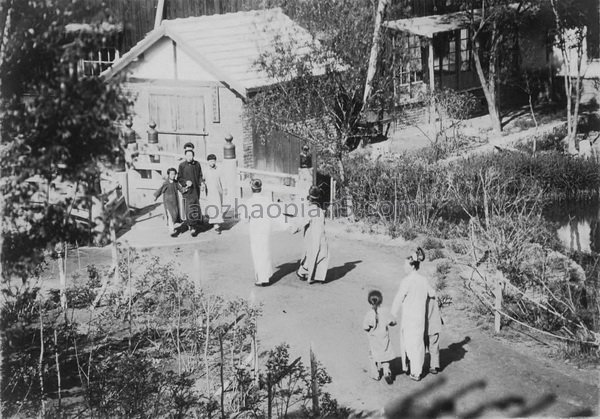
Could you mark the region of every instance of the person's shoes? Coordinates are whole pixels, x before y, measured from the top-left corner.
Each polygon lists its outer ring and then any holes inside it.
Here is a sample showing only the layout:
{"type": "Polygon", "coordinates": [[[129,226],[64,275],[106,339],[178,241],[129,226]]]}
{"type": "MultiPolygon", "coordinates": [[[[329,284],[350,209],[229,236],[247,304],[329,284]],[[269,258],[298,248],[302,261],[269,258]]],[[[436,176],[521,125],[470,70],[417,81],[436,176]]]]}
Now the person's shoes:
{"type": "Polygon", "coordinates": [[[390,385],[393,383],[393,378],[391,374],[388,374],[384,376],[384,378],[387,384],[390,385]]]}
{"type": "Polygon", "coordinates": [[[430,368],[429,370],[430,374],[439,374],[437,373],[441,370],[438,368],[430,368]]]}
{"type": "Polygon", "coordinates": [[[193,230],[191,234],[192,237],[197,237],[199,235],[200,231],[198,228],[197,228],[193,229],[193,230]]]}
{"type": "Polygon", "coordinates": [[[300,280],[305,281],[307,280],[307,276],[306,275],[302,275],[297,272],[296,271],[296,275],[300,280]]]}
{"type": "Polygon", "coordinates": [[[257,282],[253,285],[260,287],[265,287],[269,285],[269,283],[261,283],[257,282]]]}
{"type": "Polygon", "coordinates": [[[179,234],[179,233],[176,229],[174,232],[173,230],[170,234],[170,236],[174,238],[178,236],[179,234]]]}
{"type": "Polygon", "coordinates": [[[421,377],[420,376],[412,375],[411,373],[410,378],[415,381],[420,381],[421,379],[421,377]]]}

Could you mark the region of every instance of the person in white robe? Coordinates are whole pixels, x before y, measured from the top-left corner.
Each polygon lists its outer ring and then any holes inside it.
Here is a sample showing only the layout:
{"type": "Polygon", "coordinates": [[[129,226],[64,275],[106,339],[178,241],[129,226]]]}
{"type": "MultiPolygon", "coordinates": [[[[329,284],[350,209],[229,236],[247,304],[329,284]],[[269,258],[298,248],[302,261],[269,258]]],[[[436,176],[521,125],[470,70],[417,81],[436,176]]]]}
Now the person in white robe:
{"type": "Polygon", "coordinates": [[[271,221],[268,215],[268,207],[272,203],[270,199],[262,193],[262,183],[260,179],[253,179],[251,183],[252,195],[246,202],[246,219],[249,224],[249,228],[250,244],[255,274],[255,285],[260,286],[265,286],[269,284],[270,279],[274,272],[272,262],[270,246],[271,225],[271,221]]]}
{"type": "Polygon", "coordinates": [[[305,211],[305,217],[301,217],[296,223],[297,227],[292,229],[292,233],[303,229],[304,235],[304,254],[297,272],[297,276],[302,280],[308,280],[308,284],[317,283],[324,283],[329,265],[329,252],[327,238],[325,232],[325,213],[323,209],[319,207],[318,202],[321,192],[317,186],[310,186],[308,198],[309,204],[305,211]]]}
{"type": "Polygon", "coordinates": [[[204,212],[209,218],[209,223],[215,225],[214,229],[219,235],[221,232],[221,225],[223,222],[223,190],[220,170],[216,164],[216,157],[213,153],[207,156],[208,168],[204,174],[204,180],[206,195],[206,204],[204,212]]]}
{"type": "Polygon", "coordinates": [[[422,376],[425,353],[425,341],[424,336],[426,331],[427,301],[429,297],[435,297],[435,292],[425,277],[418,272],[421,262],[425,257],[423,250],[419,247],[416,253],[408,257],[405,267],[408,274],[402,281],[392,304],[391,314],[399,319],[400,329],[400,354],[404,372],[410,371],[410,377],[418,382],[422,376]]]}

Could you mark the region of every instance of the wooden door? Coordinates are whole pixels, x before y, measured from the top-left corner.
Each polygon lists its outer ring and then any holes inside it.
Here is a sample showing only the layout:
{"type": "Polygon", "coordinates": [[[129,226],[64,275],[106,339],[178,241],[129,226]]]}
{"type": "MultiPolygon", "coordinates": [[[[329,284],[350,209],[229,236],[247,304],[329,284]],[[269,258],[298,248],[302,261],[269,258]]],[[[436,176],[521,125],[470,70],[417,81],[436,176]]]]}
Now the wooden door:
{"type": "Polygon", "coordinates": [[[253,137],[254,169],[281,173],[298,175],[299,158],[303,141],[299,138],[291,134],[278,131],[274,131],[269,134],[260,136],[254,133],[253,137]]]}
{"type": "Polygon", "coordinates": [[[204,97],[200,95],[189,94],[151,93],[149,97],[149,111],[150,119],[155,121],[159,135],[159,144],[165,152],[182,154],[184,144],[190,142],[194,144],[196,160],[206,160],[206,154],[205,109],[204,97]]]}

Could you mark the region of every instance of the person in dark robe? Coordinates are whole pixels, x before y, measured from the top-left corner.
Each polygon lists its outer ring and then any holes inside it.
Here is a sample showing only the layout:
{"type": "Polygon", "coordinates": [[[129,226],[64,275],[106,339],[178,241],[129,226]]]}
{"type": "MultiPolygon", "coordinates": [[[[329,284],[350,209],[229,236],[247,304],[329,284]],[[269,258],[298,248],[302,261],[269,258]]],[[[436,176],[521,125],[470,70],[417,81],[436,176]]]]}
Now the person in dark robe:
{"type": "Polygon", "coordinates": [[[200,198],[200,190],[203,179],[202,170],[199,162],[194,159],[194,147],[192,143],[186,143],[184,147],[185,159],[179,166],[177,181],[184,188],[182,193],[184,210],[186,218],[185,224],[187,228],[192,230],[192,236],[198,236],[202,222],[202,217],[199,200],[200,198]]]}
{"type": "Polygon", "coordinates": [[[179,207],[178,191],[183,193],[183,187],[176,181],[177,173],[176,168],[168,168],[167,173],[168,179],[154,192],[155,202],[162,194],[165,213],[165,217],[167,222],[167,226],[172,237],[177,236],[176,224],[181,223],[179,207]]]}

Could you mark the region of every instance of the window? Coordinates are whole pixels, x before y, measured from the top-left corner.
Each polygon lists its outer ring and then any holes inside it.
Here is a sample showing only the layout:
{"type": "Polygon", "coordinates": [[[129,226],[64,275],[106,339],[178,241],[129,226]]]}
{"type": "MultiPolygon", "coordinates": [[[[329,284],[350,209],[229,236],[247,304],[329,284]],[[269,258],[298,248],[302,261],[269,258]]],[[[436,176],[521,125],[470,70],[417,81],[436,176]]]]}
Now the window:
{"type": "Polygon", "coordinates": [[[119,50],[113,47],[101,48],[99,51],[89,53],[87,59],[80,60],[78,64],[78,73],[89,76],[97,76],[111,66],[115,60],[119,59],[120,55],[119,50]]]}
{"type": "Polygon", "coordinates": [[[420,37],[413,35],[405,35],[401,34],[394,38],[394,79],[396,84],[400,86],[408,85],[412,83],[421,82],[423,79],[423,69],[421,51],[421,46],[420,37]]]}
{"type": "Polygon", "coordinates": [[[460,32],[460,71],[470,71],[472,68],[472,53],[470,31],[467,29],[461,29],[460,32]]]}
{"type": "Polygon", "coordinates": [[[468,29],[463,29],[459,30],[437,34],[434,38],[434,72],[455,73],[459,67],[462,72],[471,70],[472,55],[470,35],[468,29]]]}

